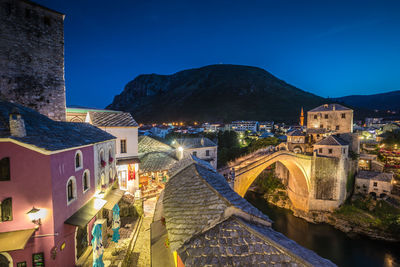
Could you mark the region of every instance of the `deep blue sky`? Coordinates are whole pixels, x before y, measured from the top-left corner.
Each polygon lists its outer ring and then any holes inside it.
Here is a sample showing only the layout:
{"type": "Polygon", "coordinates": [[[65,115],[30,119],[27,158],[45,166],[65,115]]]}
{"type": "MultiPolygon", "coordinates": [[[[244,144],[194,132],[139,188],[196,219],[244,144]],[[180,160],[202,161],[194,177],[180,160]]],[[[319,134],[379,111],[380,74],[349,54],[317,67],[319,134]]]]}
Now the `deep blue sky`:
{"type": "Polygon", "coordinates": [[[65,74],[68,105],[75,104],[102,108],[111,103],[114,96],[122,91],[126,83],[140,74],[148,73],[171,74],[184,69],[219,63],[240,64],[261,67],[287,82],[304,90],[326,97],[334,97],[352,94],[370,94],[400,89],[400,1],[367,0],[349,1],[261,0],[257,1],[247,0],[214,1],[202,0],[167,1],[139,0],[90,1],[86,0],[36,0],[36,2],[66,14],[65,23],[65,74]]]}

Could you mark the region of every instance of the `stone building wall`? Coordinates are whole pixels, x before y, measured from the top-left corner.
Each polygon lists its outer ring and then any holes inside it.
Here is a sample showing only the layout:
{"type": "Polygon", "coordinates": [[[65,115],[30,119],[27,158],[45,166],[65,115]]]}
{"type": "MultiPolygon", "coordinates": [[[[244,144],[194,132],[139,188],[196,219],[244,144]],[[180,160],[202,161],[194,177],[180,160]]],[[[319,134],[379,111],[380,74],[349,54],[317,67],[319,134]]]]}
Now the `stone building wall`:
{"type": "Polygon", "coordinates": [[[65,94],[64,67],[64,40],[63,25],[64,15],[28,1],[20,0],[0,0],[0,99],[17,102],[34,109],[55,120],[65,120],[65,109],[66,105],[65,94]]]}
{"type": "Polygon", "coordinates": [[[349,133],[353,132],[353,110],[332,110],[334,111],[310,112],[307,113],[307,128],[321,129],[325,129],[328,131],[332,131],[335,133],[349,133]],[[343,119],[342,114],[345,114],[343,119]]]}

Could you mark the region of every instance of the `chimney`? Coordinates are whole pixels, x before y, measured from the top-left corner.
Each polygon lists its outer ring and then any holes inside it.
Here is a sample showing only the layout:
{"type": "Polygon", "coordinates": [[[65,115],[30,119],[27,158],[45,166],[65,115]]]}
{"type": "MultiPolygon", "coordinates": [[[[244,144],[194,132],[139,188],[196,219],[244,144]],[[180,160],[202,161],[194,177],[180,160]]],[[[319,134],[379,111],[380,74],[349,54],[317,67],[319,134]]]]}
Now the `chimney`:
{"type": "Polygon", "coordinates": [[[26,135],[26,131],[24,121],[21,116],[21,115],[18,110],[19,109],[13,109],[9,116],[9,124],[10,132],[11,136],[18,137],[25,137],[26,135]]]}

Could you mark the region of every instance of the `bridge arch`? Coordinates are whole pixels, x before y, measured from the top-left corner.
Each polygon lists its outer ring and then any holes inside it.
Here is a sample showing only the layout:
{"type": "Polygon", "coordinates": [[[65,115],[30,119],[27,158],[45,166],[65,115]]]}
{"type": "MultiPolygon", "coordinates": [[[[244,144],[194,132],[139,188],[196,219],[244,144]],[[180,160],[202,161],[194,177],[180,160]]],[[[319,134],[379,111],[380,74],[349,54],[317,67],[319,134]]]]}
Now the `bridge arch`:
{"type": "Polygon", "coordinates": [[[274,163],[279,162],[283,164],[289,171],[290,177],[287,190],[289,198],[292,202],[293,206],[297,209],[308,211],[309,199],[311,188],[311,162],[312,157],[293,153],[288,151],[279,151],[260,159],[243,168],[237,169],[235,175],[234,190],[243,197],[246,193],[248,189],[261,172],[274,163]]]}

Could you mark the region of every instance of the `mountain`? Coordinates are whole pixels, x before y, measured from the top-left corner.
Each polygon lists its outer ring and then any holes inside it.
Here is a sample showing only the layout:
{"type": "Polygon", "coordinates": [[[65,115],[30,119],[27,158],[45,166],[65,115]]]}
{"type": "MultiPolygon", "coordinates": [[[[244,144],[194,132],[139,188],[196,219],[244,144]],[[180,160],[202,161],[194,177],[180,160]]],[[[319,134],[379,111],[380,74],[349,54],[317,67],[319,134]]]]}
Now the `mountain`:
{"type": "Polygon", "coordinates": [[[138,76],[127,84],[121,94],[116,96],[113,101],[107,108],[131,112],[137,121],[144,122],[189,121],[223,121],[228,122],[234,120],[269,120],[295,122],[299,116],[301,107],[306,111],[327,101],[325,99],[297,88],[277,78],[261,68],[238,65],[219,64],[181,71],[171,75],[146,74],[138,76]]]}
{"type": "Polygon", "coordinates": [[[400,111],[400,90],[384,93],[369,95],[353,95],[337,98],[331,100],[339,102],[352,106],[362,108],[370,109],[388,111],[386,110],[391,110],[400,111]]]}

